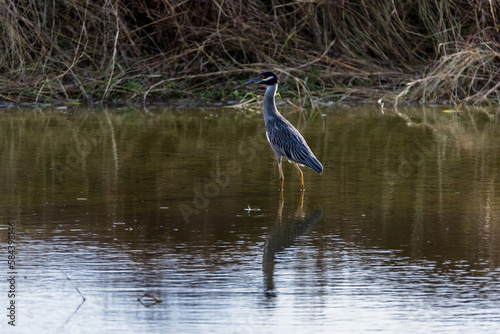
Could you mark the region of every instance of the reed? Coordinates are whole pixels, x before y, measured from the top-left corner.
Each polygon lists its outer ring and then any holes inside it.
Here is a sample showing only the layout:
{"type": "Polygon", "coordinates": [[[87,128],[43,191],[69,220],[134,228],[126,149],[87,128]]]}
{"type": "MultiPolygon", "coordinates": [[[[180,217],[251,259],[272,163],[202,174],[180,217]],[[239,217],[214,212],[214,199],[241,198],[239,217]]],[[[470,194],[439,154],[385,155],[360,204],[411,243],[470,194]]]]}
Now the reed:
{"type": "Polygon", "coordinates": [[[373,101],[383,97],[387,100],[425,102],[482,103],[499,103],[500,61],[499,22],[500,2],[489,0],[417,0],[395,1],[376,0],[342,1],[320,0],[303,1],[213,0],[199,1],[143,0],[124,2],[104,0],[55,0],[51,1],[19,0],[0,2],[0,99],[16,102],[25,101],[43,102],[81,100],[90,102],[135,101],[176,97],[194,97],[207,96],[211,99],[239,98],[235,93],[242,81],[263,70],[274,70],[279,74],[287,91],[301,104],[326,101],[359,99],[373,101]]]}

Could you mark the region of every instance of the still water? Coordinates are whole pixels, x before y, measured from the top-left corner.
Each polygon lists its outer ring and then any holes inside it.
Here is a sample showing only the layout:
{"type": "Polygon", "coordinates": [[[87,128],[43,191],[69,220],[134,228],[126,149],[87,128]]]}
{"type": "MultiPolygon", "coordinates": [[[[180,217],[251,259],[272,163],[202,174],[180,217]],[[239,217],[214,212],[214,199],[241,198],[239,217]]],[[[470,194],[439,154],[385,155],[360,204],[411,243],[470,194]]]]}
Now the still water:
{"type": "Polygon", "coordinates": [[[460,113],[444,112],[444,108],[406,108],[397,110],[368,107],[347,107],[313,112],[284,109],[284,114],[300,130],[325,168],[322,176],[304,167],[306,193],[302,193],[294,166],[284,162],[285,192],[280,200],[278,167],[266,140],[261,113],[233,108],[210,109],[160,108],[146,112],[139,110],[2,110],[0,114],[0,236],[2,245],[0,297],[1,333],[360,333],[364,332],[413,333],[500,332],[500,193],[497,187],[500,170],[500,134],[499,109],[464,109],[460,113]],[[9,269],[7,246],[9,232],[15,236],[15,266],[9,269]],[[15,300],[15,328],[8,324],[7,308],[15,300]],[[10,272],[15,272],[15,298],[8,297],[10,272]]]}

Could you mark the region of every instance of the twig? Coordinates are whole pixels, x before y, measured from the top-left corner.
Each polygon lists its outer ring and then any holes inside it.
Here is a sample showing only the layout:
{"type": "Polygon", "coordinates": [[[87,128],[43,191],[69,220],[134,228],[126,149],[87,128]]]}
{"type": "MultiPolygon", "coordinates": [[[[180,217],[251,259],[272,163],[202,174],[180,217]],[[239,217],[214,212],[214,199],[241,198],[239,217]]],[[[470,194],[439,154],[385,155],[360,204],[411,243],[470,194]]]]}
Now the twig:
{"type": "Polygon", "coordinates": [[[65,275],[67,279],[75,289],[80,295],[82,298],[84,303],[86,300],[86,299],[79,289],[78,288],[72,281],[65,272],[61,270],[61,272],[65,275]]]}

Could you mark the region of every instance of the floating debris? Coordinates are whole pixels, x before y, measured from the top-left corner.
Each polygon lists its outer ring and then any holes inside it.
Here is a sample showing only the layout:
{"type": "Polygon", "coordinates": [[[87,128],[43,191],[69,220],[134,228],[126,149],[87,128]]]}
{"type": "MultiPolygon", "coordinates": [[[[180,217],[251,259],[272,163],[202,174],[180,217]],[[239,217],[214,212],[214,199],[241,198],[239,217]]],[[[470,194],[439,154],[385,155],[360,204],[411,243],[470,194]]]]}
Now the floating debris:
{"type": "Polygon", "coordinates": [[[147,307],[149,307],[157,304],[162,303],[162,300],[148,293],[147,293],[137,299],[143,305],[147,307]]]}
{"type": "Polygon", "coordinates": [[[248,212],[254,211],[256,212],[262,210],[259,208],[251,208],[249,204],[247,209],[246,207],[244,210],[248,212]]]}

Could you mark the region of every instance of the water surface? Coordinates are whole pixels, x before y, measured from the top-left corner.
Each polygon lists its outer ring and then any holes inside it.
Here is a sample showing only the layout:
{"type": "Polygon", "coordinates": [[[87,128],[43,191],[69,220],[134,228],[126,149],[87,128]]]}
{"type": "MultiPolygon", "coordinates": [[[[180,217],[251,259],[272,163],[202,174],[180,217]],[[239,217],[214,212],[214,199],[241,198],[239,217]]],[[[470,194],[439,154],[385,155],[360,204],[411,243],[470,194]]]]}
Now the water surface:
{"type": "MultiPolygon", "coordinates": [[[[311,112],[288,109],[283,112],[300,130],[325,168],[322,176],[304,167],[306,193],[302,193],[294,165],[284,163],[285,192],[280,200],[278,167],[266,140],[262,114],[230,108],[212,109],[160,108],[147,112],[139,110],[3,110],[0,116],[0,238],[6,245],[9,221],[16,224],[17,313],[15,329],[8,325],[4,314],[0,327],[3,333],[164,333],[274,333],[279,332],[316,333],[381,331],[391,333],[500,332],[500,242],[498,176],[500,172],[500,128],[497,109],[466,109],[459,113],[442,112],[445,108],[408,108],[395,110],[366,107],[348,107],[311,112]]],[[[2,310],[8,306],[6,261],[2,261],[2,310]]]]}

